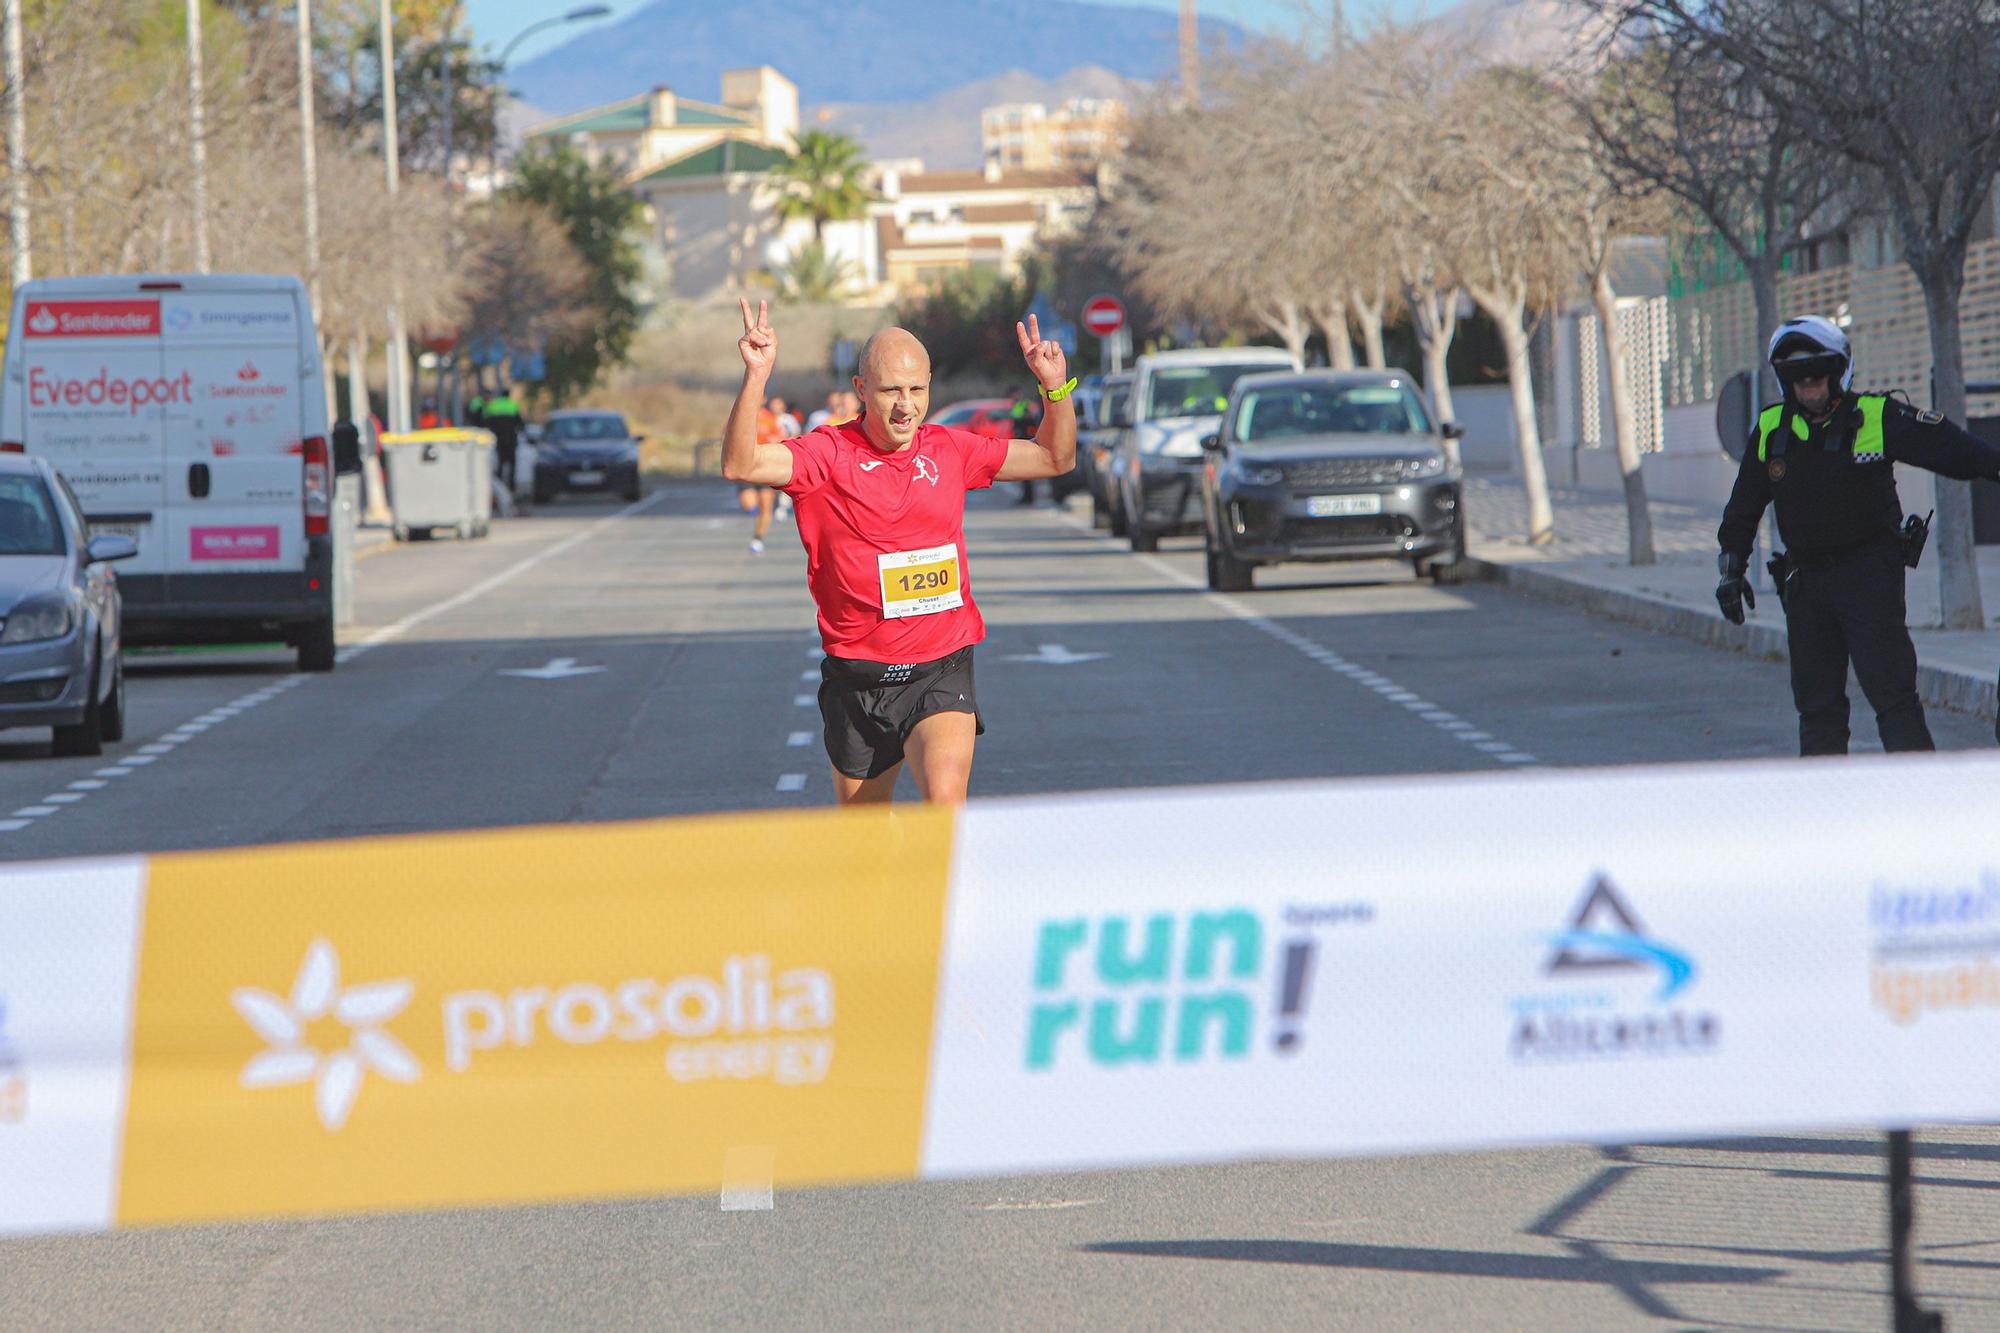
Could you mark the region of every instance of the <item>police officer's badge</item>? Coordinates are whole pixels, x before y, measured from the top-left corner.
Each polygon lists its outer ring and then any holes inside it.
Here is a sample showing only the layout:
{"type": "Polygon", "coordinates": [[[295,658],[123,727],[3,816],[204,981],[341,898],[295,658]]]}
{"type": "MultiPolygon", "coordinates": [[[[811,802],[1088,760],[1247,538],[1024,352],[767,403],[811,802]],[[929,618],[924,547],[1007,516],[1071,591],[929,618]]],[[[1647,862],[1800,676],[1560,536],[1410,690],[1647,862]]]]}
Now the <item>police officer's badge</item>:
{"type": "Polygon", "coordinates": [[[1781,481],[1784,477],[1786,472],[1786,464],[1783,458],[1769,460],[1767,467],[1768,477],[1773,482],[1781,481]]]}
{"type": "Polygon", "coordinates": [[[1934,410],[1918,410],[1915,415],[1918,422],[1927,425],[1933,425],[1941,423],[1943,419],[1942,413],[1934,410]]]}

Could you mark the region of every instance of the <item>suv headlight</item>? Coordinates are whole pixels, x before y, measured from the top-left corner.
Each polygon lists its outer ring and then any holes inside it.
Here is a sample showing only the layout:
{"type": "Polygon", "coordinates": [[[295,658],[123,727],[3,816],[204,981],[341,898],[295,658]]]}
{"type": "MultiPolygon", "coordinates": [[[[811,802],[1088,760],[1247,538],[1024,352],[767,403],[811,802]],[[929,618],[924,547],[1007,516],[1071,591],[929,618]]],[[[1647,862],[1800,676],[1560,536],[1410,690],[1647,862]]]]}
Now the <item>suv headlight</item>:
{"type": "Polygon", "coordinates": [[[1245,484],[1255,486],[1273,486],[1282,484],[1285,476],[1283,467],[1275,465],[1243,463],[1239,462],[1236,467],[1238,478],[1245,484]]]}
{"type": "Polygon", "coordinates": [[[1445,471],[1446,461],[1442,454],[1434,454],[1426,458],[1406,462],[1404,466],[1405,476],[1410,479],[1426,478],[1439,475],[1445,471]]]}
{"type": "Polygon", "coordinates": [[[71,609],[66,600],[39,600],[22,603],[6,616],[4,629],[0,631],[0,644],[14,644],[44,641],[60,638],[69,632],[73,624],[71,609]]]}

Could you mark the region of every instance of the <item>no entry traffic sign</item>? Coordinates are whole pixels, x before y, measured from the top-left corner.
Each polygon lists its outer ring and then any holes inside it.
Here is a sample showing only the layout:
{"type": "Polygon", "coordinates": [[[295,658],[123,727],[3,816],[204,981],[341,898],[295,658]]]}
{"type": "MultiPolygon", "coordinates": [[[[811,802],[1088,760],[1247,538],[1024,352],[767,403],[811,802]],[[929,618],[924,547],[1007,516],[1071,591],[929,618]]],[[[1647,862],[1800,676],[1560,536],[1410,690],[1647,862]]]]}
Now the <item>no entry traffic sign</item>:
{"type": "Polygon", "coordinates": [[[1082,322],[1089,331],[1097,336],[1102,337],[1116,332],[1124,326],[1127,312],[1119,300],[1109,295],[1100,295],[1089,299],[1082,311],[1082,322]]]}

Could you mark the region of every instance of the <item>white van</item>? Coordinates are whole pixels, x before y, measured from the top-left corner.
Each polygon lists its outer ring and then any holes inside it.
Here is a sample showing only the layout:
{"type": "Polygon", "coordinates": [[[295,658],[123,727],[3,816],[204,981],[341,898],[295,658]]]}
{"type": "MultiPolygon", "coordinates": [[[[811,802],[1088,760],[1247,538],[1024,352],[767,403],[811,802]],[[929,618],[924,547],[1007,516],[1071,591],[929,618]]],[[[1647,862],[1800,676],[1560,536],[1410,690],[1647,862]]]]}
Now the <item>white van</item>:
{"type": "Polygon", "coordinates": [[[79,496],[94,533],[115,532],[136,540],[140,554],[120,571],[127,644],[283,641],[295,647],[303,670],[331,670],[334,655],[329,434],[317,341],[305,286],[296,276],[186,274],[99,276],[34,280],[15,291],[0,384],[0,449],[42,455],[58,468],[79,496]]]}
{"type": "Polygon", "coordinates": [[[1201,440],[1218,430],[1226,401],[1236,380],[1246,374],[1301,370],[1300,361],[1284,348],[1252,347],[1175,349],[1141,355],[1134,366],[1134,379],[1115,449],[1113,534],[1128,536],[1134,551],[1155,551],[1162,536],[1204,531],[1201,480],[1205,460],[1201,440]]]}

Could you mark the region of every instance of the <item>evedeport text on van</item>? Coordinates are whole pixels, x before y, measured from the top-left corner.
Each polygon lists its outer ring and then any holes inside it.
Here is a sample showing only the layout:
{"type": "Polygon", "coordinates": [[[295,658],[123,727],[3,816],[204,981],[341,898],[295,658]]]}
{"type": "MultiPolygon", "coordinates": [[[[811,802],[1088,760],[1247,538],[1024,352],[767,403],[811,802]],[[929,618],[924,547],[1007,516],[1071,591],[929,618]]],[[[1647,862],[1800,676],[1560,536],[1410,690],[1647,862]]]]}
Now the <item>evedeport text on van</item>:
{"type": "Polygon", "coordinates": [[[108,368],[101,368],[93,378],[66,377],[49,373],[43,366],[31,366],[28,375],[29,403],[31,408],[94,406],[127,407],[134,416],[143,407],[157,405],[192,405],[191,372],[183,371],[178,377],[114,377],[108,368]]]}

